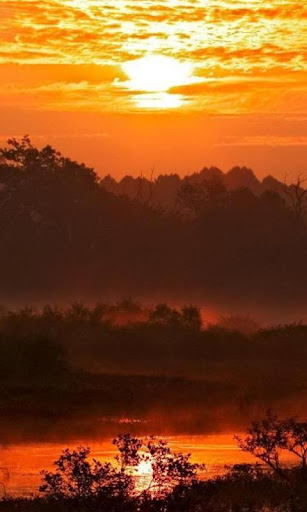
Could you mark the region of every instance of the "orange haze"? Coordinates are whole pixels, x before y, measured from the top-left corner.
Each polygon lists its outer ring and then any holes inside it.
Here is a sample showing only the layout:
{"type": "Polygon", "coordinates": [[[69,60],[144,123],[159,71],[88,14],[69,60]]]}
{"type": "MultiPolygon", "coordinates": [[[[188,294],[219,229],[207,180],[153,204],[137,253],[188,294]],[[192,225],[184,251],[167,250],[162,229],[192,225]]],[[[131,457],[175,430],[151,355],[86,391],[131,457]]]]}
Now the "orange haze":
{"type": "Polygon", "coordinates": [[[102,0],[0,0],[0,142],[10,136],[18,136],[29,133],[38,144],[50,142],[68,155],[93,165],[102,174],[109,172],[118,177],[126,173],[149,175],[154,165],[156,172],[188,172],[210,164],[227,168],[237,163],[253,167],[260,177],[271,172],[279,177],[306,169],[307,144],[306,29],[307,7],[297,0],[249,0],[117,0],[113,2],[102,0]]]}

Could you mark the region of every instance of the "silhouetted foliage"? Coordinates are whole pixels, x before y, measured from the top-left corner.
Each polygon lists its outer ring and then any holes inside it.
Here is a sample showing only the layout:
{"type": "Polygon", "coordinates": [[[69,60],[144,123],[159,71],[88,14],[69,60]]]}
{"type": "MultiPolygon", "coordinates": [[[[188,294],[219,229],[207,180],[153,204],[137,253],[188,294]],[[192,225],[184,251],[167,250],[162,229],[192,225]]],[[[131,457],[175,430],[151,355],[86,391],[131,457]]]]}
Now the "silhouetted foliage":
{"type": "Polygon", "coordinates": [[[185,306],[180,310],[170,307],[166,304],[159,304],[151,311],[149,311],[149,321],[153,323],[162,327],[179,328],[185,328],[194,330],[199,331],[202,326],[202,321],[200,311],[198,308],[191,306],[185,306]]]}
{"type": "MultiPolygon", "coordinates": [[[[102,296],[126,295],[166,297],[176,297],[183,303],[196,297],[205,302],[216,300],[238,305],[249,302],[263,307],[271,306],[277,301],[295,309],[303,300],[307,283],[303,272],[307,251],[307,237],[302,225],[302,214],[298,216],[284,190],[291,192],[296,185],[286,186],[269,177],[261,183],[248,168],[234,168],[226,174],[215,168],[205,168],[200,172],[180,179],[178,175],[162,176],[154,179],[125,177],[119,184],[111,178],[100,179],[92,169],[63,156],[49,145],[40,149],[34,146],[27,136],[20,140],[12,139],[0,151],[0,236],[3,249],[0,256],[1,293],[7,300],[28,302],[48,300],[78,301],[78,297],[88,298],[92,301],[102,296]]],[[[301,195],[304,190],[301,183],[298,189],[301,195]]]]}
{"type": "Polygon", "coordinates": [[[280,458],[280,447],[284,445],[285,441],[284,429],[277,416],[268,411],[265,419],[258,422],[254,421],[251,426],[245,439],[243,441],[240,437],[236,437],[239,446],[241,450],[246,451],[250,453],[264,462],[274,471],[280,476],[284,478],[284,473],[281,467],[280,458]]]}
{"type": "Polygon", "coordinates": [[[45,471],[43,473],[43,483],[40,488],[40,492],[44,493],[47,496],[58,500],[62,499],[83,498],[108,496],[126,498],[133,487],[132,477],[122,470],[118,470],[109,463],[102,463],[96,460],[89,462],[88,457],[90,453],[90,449],[86,447],[80,447],[76,450],[71,451],[67,448],[56,462],[55,460],[56,471],[54,473],[45,471]]]}
{"type": "Polygon", "coordinates": [[[139,496],[143,499],[147,496],[158,498],[164,497],[171,493],[176,486],[189,485],[194,482],[198,471],[204,469],[203,465],[190,462],[190,454],[184,455],[180,453],[173,453],[165,441],[153,438],[143,439],[133,437],[129,434],[123,434],[114,439],[113,443],[118,449],[120,453],[115,459],[115,464],[107,463],[103,464],[96,460],[89,461],[90,448],[80,447],[76,450],[71,451],[66,449],[61,456],[55,463],[56,469],[55,473],[43,471],[43,483],[39,489],[45,496],[55,499],[85,498],[98,496],[119,497],[126,500],[139,496]],[[148,480],[145,485],[140,480],[143,475],[138,475],[137,468],[143,464],[149,467],[148,480]]]}
{"type": "Polygon", "coordinates": [[[270,411],[267,411],[266,418],[259,421],[254,421],[248,431],[247,436],[243,439],[238,436],[236,438],[241,449],[250,453],[261,460],[280,477],[287,478],[287,473],[281,465],[280,455],[283,450],[289,451],[294,455],[299,458],[300,462],[298,469],[300,469],[303,477],[306,478],[307,434],[307,421],[300,421],[295,418],[291,418],[281,419],[270,411]]]}
{"type": "Polygon", "coordinates": [[[299,323],[263,329],[245,315],[222,318],[217,325],[204,325],[199,308],[183,304],[197,297],[198,303],[220,303],[287,306],[294,309],[304,303],[307,283],[305,269],[307,250],[305,207],[306,192],[302,178],[288,186],[269,176],[260,182],[249,168],[235,167],[226,173],[212,167],[182,178],[175,175],[146,178],[100,179],[93,169],[65,157],[49,145],[38,150],[27,136],[20,140],[12,139],[0,151],[0,233],[2,249],[0,256],[1,292],[8,304],[53,301],[73,304],[67,308],[50,305],[37,309],[28,306],[18,310],[0,309],[1,441],[68,438],[77,432],[93,438],[106,434],[115,435],[120,424],[129,424],[133,434],[116,437],[115,444],[120,451],[115,465],[89,460],[89,449],[66,450],[56,462],[56,471],[44,473],[43,499],[0,501],[0,510],[76,511],[141,512],[207,512],[252,511],[306,512],[307,423],[294,417],[283,419],[269,412],[265,419],[253,423],[245,438],[238,438],[239,446],[265,463],[271,471],[265,471],[262,466],[236,465],[224,476],[206,483],[195,478],[200,467],[192,463],[189,455],[173,453],[163,440],[137,437],[141,433],[205,433],[234,425],[242,429],[250,418],[274,404],[280,409],[301,410],[306,402],[305,372],[307,326],[299,323]],[[175,298],[176,307],[163,303],[148,308],[129,298],[115,304],[105,302],[92,305],[97,299],[132,294],[151,300],[155,297],[175,298]],[[148,486],[135,496],[134,473],[140,463],[150,465],[148,486]],[[279,454],[289,451],[299,463],[293,470],[283,466],[279,454]]]}
{"type": "MultiPolygon", "coordinates": [[[[232,510],[238,512],[305,512],[307,503],[307,493],[306,480],[300,479],[295,469],[287,468],[288,480],[282,479],[264,469],[260,464],[237,464],[227,467],[224,475],[204,480],[201,472],[205,466],[191,463],[190,456],[172,452],[165,441],[152,438],[137,438],[125,433],[115,439],[114,443],[120,450],[120,454],[113,464],[89,459],[90,448],[80,447],[73,451],[66,449],[55,463],[56,467],[55,472],[43,472],[43,483],[40,496],[26,499],[6,498],[0,501],[0,511],[45,512],[81,512],[106,510],[110,512],[179,512],[228,512],[232,510]],[[143,462],[151,464],[151,470],[146,477],[146,482],[140,480],[138,469],[143,462]]],[[[272,415],[263,421],[276,424],[276,418],[272,415]]]]}
{"type": "Polygon", "coordinates": [[[50,435],[65,438],[76,431],[92,439],[100,435],[116,435],[119,420],[130,422],[133,433],[200,433],[229,428],[244,428],[256,412],[260,416],[269,406],[292,415],[303,414],[306,397],[305,372],[307,327],[303,324],[279,326],[259,330],[247,329],[245,321],[209,325],[201,320],[199,309],[189,306],[178,308],[165,304],[149,307],[125,300],[117,303],[104,303],[90,306],[79,302],[65,308],[50,305],[37,309],[28,307],[17,310],[2,310],[0,318],[0,382],[2,391],[0,402],[3,418],[0,428],[2,440],[25,440],[46,439],[50,435]]]}
{"type": "Polygon", "coordinates": [[[307,429],[307,421],[300,421],[295,418],[290,418],[283,421],[282,425],[284,432],[284,444],[282,447],[286,449],[292,453],[301,460],[301,468],[305,473],[307,470],[307,429]]]}

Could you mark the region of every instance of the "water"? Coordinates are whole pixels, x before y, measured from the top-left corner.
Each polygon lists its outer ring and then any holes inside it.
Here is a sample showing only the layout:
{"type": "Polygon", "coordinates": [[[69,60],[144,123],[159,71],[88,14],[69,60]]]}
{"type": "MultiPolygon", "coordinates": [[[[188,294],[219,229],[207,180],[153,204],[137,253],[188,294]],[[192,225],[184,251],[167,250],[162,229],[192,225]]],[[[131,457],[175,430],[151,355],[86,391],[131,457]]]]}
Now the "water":
{"type": "MultiPolygon", "coordinates": [[[[2,446],[0,450],[0,462],[1,472],[0,481],[4,484],[0,487],[0,492],[16,496],[26,496],[37,493],[42,478],[40,473],[43,469],[52,470],[54,462],[65,448],[75,448],[80,445],[91,446],[91,456],[101,461],[111,461],[117,453],[116,449],[112,444],[110,439],[99,442],[84,441],[65,443],[37,443],[2,446]]],[[[217,436],[184,436],[165,438],[175,452],[192,453],[192,461],[206,464],[206,471],[203,476],[209,478],[216,476],[225,472],[225,465],[230,465],[238,463],[252,463],[256,461],[251,455],[241,452],[237,447],[232,435],[219,435],[217,436]]]]}

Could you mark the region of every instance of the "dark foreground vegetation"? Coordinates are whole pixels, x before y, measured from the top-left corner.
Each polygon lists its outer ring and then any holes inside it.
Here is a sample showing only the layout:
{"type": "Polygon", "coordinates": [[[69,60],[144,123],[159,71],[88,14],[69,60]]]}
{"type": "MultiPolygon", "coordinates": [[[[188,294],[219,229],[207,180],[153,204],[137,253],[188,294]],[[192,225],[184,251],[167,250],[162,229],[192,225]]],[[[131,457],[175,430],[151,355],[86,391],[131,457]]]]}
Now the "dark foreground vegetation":
{"type": "Polygon", "coordinates": [[[0,310],[0,442],[91,439],[117,434],[123,424],[132,434],[115,439],[120,453],[115,465],[103,465],[90,460],[87,448],[65,452],[56,463],[56,473],[45,473],[41,496],[31,500],[5,499],[0,502],[0,510],[32,511],[197,512],[307,512],[306,481],[306,424],[293,419],[281,420],[269,414],[263,422],[253,424],[246,438],[237,438],[241,449],[252,453],[268,466],[234,466],[225,476],[207,482],[197,474],[203,469],[181,454],[173,454],[163,442],[132,436],[227,431],[241,431],[249,420],[272,406],[282,415],[305,414],[307,393],[306,372],[307,326],[299,323],[263,329],[246,317],[227,317],[214,325],[204,324],[199,310],[191,305],[175,308],[162,303],[148,308],[127,299],[118,305],[107,302],[131,293],[153,302],[156,297],[176,298],[176,304],[195,302],[266,309],[304,311],[307,281],[305,269],[307,252],[306,207],[307,195],[301,177],[291,186],[269,178],[260,183],[249,169],[235,168],[226,174],[212,167],[188,177],[161,177],[156,180],[126,179],[124,188],[110,178],[101,180],[92,169],[62,156],[50,146],[38,150],[27,137],[19,141],[12,139],[0,152],[0,276],[2,301],[12,306],[0,310]],[[149,489],[136,489],[134,470],[143,456],[150,457],[154,477],[149,489]],[[278,454],[286,449],[299,459],[298,467],[285,469],[278,454]],[[88,305],[76,303],[69,307],[41,306],[48,299],[51,303],[66,304],[73,298],[82,297],[88,305]],[[38,303],[38,308],[15,309],[23,303],[38,303]]]}
{"type": "Polygon", "coordinates": [[[0,151],[0,232],[1,246],[0,261],[1,299],[13,303],[60,301],[67,302],[77,297],[88,300],[96,300],[102,296],[110,299],[131,294],[149,299],[174,298],[183,302],[197,300],[220,306],[248,307],[252,310],[275,308],[282,315],[290,309],[297,314],[303,310],[307,281],[307,275],[304,271],[307,253],[306,216],[307,196],[302,176],[291,186],[269,177],[260,183],[249,168],[234,168],[226,174],[214,167],[181,179],[177,176],[161,176],[151,180],[126,178],[119,184],[110,178],[101,179],[92,169],[62,156],[50,146],[38,150],[26,136],[23,140],[11,140],[0,151]]]}
{"type": "Polygon", "coordinates": [[[82,446],[73,451],[66,449],[55,463],[55,472],[42,472],[43,480],[38,497],[27,499],[3,499],[0,503],[0,511],[45,512],[79,511],[138,512],[248,512],[305,512],[307,507],[307,422],[294,418],[280,419],[269,411],[264,419],[258,422],[253,422],[244,439],[238,438],[239,448],[249,452],[260,460],[263,464],[238,464],[228,468],[225,475],[211,480],[203,480],[202,475],[205,471],[205,465],[192,463],[190,454],[174,453],[165,442],[156,438],[139,438],[126,434],[118,436],[113,442],[119,450],[113,463],[102,463],[90,458],[90,449],[82,446]],[[295,459],[291,468],[282,466],[280,456],[283,451],[290,452],[295,459]]]}
{"type": "Polygon", "coordinates": [[[216,326],[203,323],[199,310],[191,306],[178,309],[162,304],[150,309],[127,300],[117,304],[103,304],[90,308],[78,303],[66,309],[48,306],[37,310],[29,308],[13,311],[3,309],[0,318],[0,378],[1,388],[0,403],[2,419],[0,425],[1,440],[9,442],[47,440],[92,439],[116,435],[121,423],[129,424],[129,430],[135,434],[194,434],[241,431],[254,416],[258,416],[271,406],[283,414],[304,414],[307,394],[306,372],[307,326],[301,324],[260,329],[256,323],[247,318],[233,317],[223,318],[216,326]]]}

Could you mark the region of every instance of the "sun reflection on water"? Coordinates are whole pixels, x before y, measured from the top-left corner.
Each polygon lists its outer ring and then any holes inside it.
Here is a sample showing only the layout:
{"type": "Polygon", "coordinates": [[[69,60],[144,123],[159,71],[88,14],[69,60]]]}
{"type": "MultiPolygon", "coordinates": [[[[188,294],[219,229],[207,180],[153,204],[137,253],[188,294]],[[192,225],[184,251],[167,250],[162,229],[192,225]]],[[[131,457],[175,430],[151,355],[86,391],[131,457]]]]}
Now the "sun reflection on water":
{"type": "Polygon", "coordinates": [[[136,474],[136,490],[137,492],[141,492],[149,489],[152,482],[153,476],[153,469],[151,461],[148,459],[143,459],[145,460],[141,460],[137,467],[135,472],[136,474]]]}

